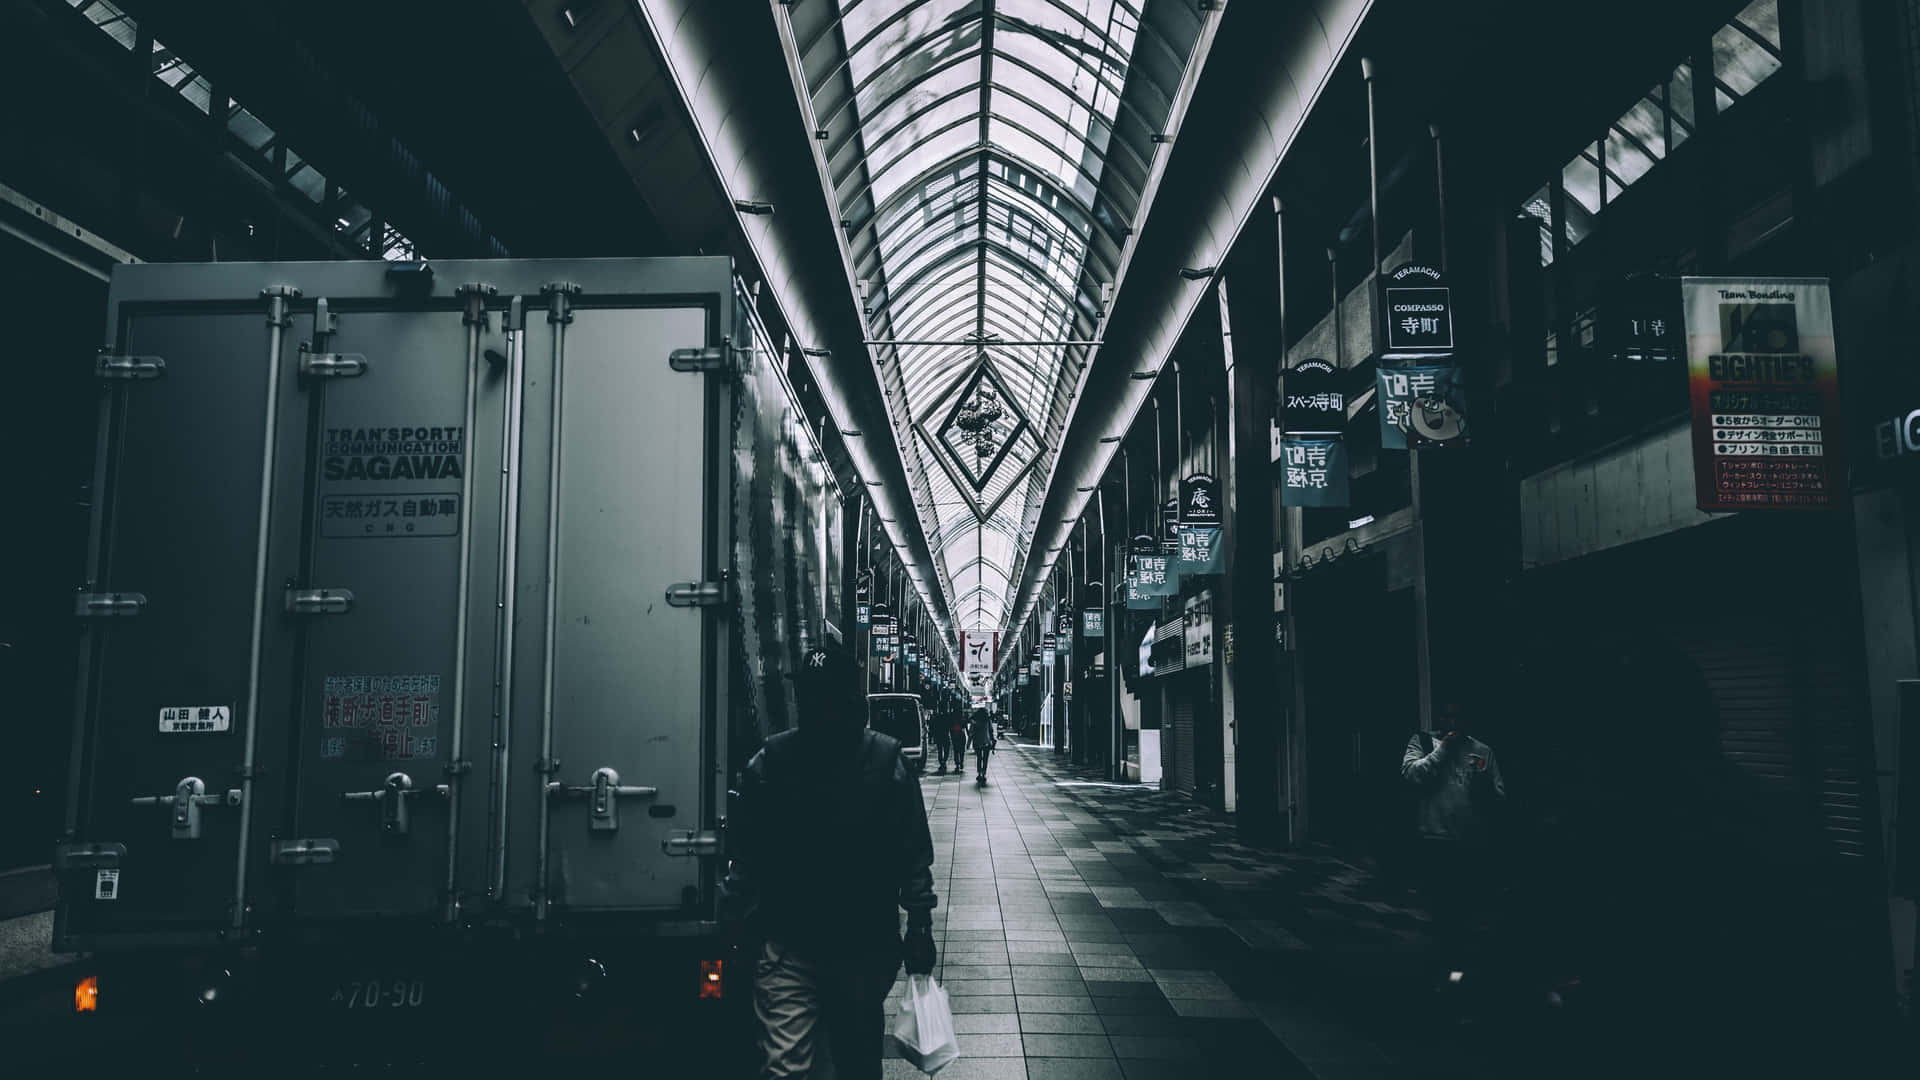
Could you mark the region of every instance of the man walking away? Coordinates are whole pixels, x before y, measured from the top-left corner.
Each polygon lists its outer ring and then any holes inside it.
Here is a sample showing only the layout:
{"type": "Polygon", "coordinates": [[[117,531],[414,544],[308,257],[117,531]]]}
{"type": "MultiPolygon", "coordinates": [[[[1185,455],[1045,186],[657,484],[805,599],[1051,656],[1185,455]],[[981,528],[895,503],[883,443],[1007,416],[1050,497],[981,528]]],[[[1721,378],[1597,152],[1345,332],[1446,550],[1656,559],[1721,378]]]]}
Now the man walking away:
{"type": "Polygon", "coordinates": [[[985,708],[978,708],[971,714],[969,735],[976,755],[977,767],[976,783],[983,786],[986,782],[987,763],[996,739],[992,717],[985,708]]]}
{"type": "Polygon", "coordinates": [[[951,748],[951,740],[948,735],[951,724],[949,716],[950,704],[944,696],[939,702],[934,712],[931,735],[938,757],[938,767],[936,775],[945,775],[947,771],[947,764],[951,748]]]}
{"type": "Polygon", "coordinates": [[[1415,732],[1405,749],[1401,770],[1403,780],[1418,789],[1416,824],[1418,839],[1415,863],[1423,897],[1434,920],[1435,935],[1451,978],[1461,978],[1469,934],[1476,918],[1484,916],[1494,870],[1492,855],[1496,814],[1507,793],[1492,748],[1467,732],[1468,721],[1457,702],[1446,702],[1436,718],[1438,732],[1415,732]]]}
{"type": "Polygon", "coordinates": [[[954,764],[953,770],[956,775],[963,771],[968,739],[968,722],[967,715],[956,700],[950,718],[949,729],[946,733],[946,738],[951,746],[954,764]]]}
{"type": "Polygon", "coordinates": [[[933,847],[918,783],[904,760],[898,740],[867,729],[856,666],[832,643],[807,654],[796,679],[800,726],[773,736],[749,763],[729,807],[727,847],[731,859],[723,888],[723,913],[730,924],[764,939],[756,963],[754,993],[766,1078],[813,1076],[818,1034],[823,1024],[838,1078],[872,1080],[880,1078],[884,1003],[903,960],[910,974],[930,974],[937,958],[931,928],[933,847]],[[906,938],[899,937],[899,909],[906,910],[906,938]]]}

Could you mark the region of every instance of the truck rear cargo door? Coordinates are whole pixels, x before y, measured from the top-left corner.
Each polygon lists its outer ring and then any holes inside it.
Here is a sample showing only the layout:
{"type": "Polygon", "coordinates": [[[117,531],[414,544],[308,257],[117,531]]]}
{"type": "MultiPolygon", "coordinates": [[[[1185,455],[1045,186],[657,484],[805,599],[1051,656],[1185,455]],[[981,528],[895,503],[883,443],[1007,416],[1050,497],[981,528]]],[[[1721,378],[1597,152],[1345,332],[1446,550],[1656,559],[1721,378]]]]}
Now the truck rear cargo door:
{"type": "Polygon", "coordinates": [[[718,582],[713,582],[716,508],[710,492],[720,464],[713,375],[673,370],[666,361],[671,350],[708,346],[712,314],[700,308],[582,308],[565,329],[558,381],[557,496],[547,504],[554,543],[549,701],[552,748],[548,779],[546,889],[557,908],[580,911],[682,909],[704,898],[704,867],[687,843],[710,826],[713,797],[705,764],[716,754],[710,664],[718,582]]]}
{"type": "Polygon", "coordinates": [[[89,941],[136,938],[152,943],[211,934],[237,924],[246,818],[267,800],[271,781],[256,784],[243,802],[243,771],[254,748],[284,739],[285,668],[290,640],[278,619],[278,582],[289,570],[268,539],[298,526],[297,470],[289,507],[284,469],[297,469],[301,427],[292,367],[295,332],[284,299],[190,310],[154,305],[121,311],[117,358],[104,358],[109,376],[92,581],[76,601],[86,629],[92,680],[80,729],[88,733],[75,830],[87,843],[63,847],[63,935],[89,941]]]}
{"type": "MultiPolygon", "coordinates": [[[[340,353],[366,357],[365,373],[314,387],[323,396],[314,469],[309,586],[352,593],[351,610],[310,618],[303,676],[296,836],[336,840],[339,854],[327,865],[300,867],[293,875],[297,913],[318,917],[431,913],[446,899],[450,792],[457,681],[467,668],[456,650],[462,603],[462,556],[489,556],[495,547],[493,514],[473,518],[474,480],[497,486],[499,441],[469,431],[468,394],[492,404],[502,390],[473,385],[477,364],[460,310],[344,311],[329,346],[340,353]]],[[[491,634],[469,636],[473,664],[491,668],[491,634]]],[[[467,574],[488,587],[492,574],[467,574]]]]}

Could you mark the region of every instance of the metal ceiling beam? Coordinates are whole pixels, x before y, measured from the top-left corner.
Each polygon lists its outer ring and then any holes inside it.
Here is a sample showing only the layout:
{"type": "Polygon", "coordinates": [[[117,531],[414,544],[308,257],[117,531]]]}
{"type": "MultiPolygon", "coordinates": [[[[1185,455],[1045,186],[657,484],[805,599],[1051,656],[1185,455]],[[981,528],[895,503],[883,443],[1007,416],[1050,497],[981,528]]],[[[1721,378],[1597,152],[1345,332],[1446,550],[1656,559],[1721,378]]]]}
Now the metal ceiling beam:
{"type": "MultiPolygon", "coordinates": [[[[1096,336],[1111,344],[1095,351],[1083,377],[1040,508],[1032,549],[1043,554],[1064,546],[1069,527],[1060,522],[1080,517],[1089,496],[1078,489],[1096,486],[1120,446],[1102,439],[1126,431],[1154,384],[1129,378],[1133,370],[1162,366],[1201,299],[1210,293],[1206,282],[1185,280],[1181,268],[1222,265],[1234,239],[1264,200],[1281,163],[1370,8],[1372,0],[1305,0],[1297,5],[1234,4],[1210,18],[1197,52],[1202,56],[1217,47],[1205,85],[1207,123],[1181,133],[1173,155],[1163,153],[1148,188],[1166,187],[1169,198],[1153,200],[1152,228],[1135,232],[1123,277],[1096,336]]],[[[1054,564],[1044,559],[1023,560],[1012,604],[1016,619],[1028,615],[1054,564]]],[[[1190,107],[1203,90],[1197,64],[1191,66],[1179,99],[1190,107]]]]}

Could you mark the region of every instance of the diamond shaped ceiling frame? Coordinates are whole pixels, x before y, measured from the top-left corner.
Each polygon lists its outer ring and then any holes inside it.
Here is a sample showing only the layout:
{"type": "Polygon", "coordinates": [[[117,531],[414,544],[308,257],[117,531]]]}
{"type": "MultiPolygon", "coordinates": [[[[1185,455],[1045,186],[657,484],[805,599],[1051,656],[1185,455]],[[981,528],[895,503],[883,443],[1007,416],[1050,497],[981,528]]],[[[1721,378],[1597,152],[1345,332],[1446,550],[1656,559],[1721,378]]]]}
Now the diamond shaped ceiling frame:
{"type": "MultiPolygon", "coordinates": [[[[965,379],[958,381],[947,395],[947,416],[933,432],[927,432],[924,418],[914,422],[914,430],[946,455],[943,464],[959,472],[954,479],[954,487],[967,480],[962,491],[974,497],[973,513],[983,521],[994,512],[977,502],[1003,461],[1020,445],[1020,436],[1034,429],[1025,413],[983,347],[965,379]],[[987,436],[998,436],[998,445],[983,466],[978,460],[988,454],[975,454],[975,461],[968,463],[966,452],[954,444],[955,436],[973,436],[977,449],[980,432],[967,429],[970,416],[985,419],[987,436]],[[997,429],[1001,412],[1013,423],[1003,432],[997,429]],[[997,398],[987,398],[982,390],[992,390],[997,398]],[[999,413],[987,413],[985,407],[997,408],[999,413]]],[[[937,412],[937,405],[922,413],[922,417],[937,412]]],[[[1028,454],[1028,464],[1038,454],[1028,454]]]]}

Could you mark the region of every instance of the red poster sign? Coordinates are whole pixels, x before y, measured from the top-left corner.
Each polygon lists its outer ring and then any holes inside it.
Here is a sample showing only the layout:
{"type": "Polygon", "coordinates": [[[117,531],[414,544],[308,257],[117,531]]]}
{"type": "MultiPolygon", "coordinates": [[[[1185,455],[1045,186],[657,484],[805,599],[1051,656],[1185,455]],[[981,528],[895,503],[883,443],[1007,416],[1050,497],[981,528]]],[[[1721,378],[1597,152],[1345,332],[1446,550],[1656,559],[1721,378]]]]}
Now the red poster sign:
{"type": "Polygon", "coordinates": [[[1697,504],[1702,510],[1719,512],[1754,509],[1821,509],[1839,505],[1848,490],[1830,293],[1826,278],[1689,278],[1682,281],[1688,350],[1697,504]]]}

